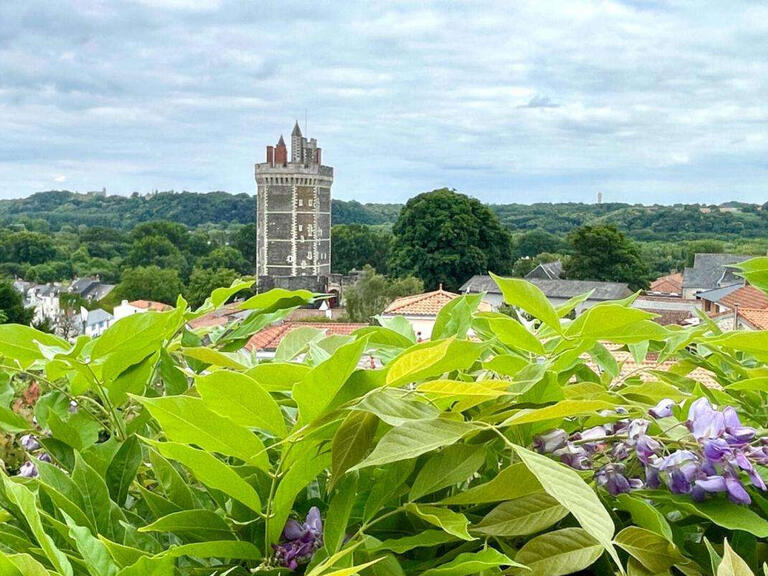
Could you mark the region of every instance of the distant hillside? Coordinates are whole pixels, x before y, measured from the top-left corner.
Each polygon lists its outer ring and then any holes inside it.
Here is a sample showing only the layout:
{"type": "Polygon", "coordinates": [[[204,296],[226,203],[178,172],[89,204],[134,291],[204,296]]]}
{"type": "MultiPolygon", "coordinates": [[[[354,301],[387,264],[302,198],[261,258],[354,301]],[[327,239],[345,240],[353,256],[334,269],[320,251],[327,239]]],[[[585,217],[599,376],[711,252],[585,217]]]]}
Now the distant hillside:
{"type": "MultiPolygon", "coordinates": [[[[598,205],[576,203],[498,204],[490,206],[507,228],[516,233],[539,228],[558,235],[566,234],[574,228],[586,224],[614,224],[638,240],[675,240],[704,238],[727,239],[752,238],[768,238],[768,210],[758,205],[731,202],[717,206],[696,205],[648,206],[615,203],[598,205]]],[[[0,200],[0,226],[28,224],[30,220],[45,220],[53,231],[65,226],[106,226],[128,230],[140,223],[160,219],[172,220],[193,227],[208,224],[246,224],[255,222],[255,197],[246,194],[174,192],[165,192],[144,196],[101,196],[93,194],[78,194],[66,191],[40,192],[24,199],[0,200]]],[[[356,201],[333,200],[333,224],[351,224],[388,225],[394,223],[402,206],[398,204],[362,204],[356,201]]]]}

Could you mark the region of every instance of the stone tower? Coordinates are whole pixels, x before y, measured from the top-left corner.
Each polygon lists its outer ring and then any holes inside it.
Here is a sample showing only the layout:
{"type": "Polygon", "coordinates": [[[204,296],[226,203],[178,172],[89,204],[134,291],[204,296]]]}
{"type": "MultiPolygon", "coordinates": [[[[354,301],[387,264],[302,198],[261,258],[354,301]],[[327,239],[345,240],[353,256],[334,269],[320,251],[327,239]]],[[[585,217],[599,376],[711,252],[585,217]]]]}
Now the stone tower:
{"type": "Polygon", "coordinates": [[[330,275],[331,227],[331,188],[333,180],[333,168],[321,164],[321,151],[315,139],[307,140],[302,134],[297,122],[292,132],[290,158],[282,135],[276,146],[266,146],[266,162],[256,164],[255,171],[257,186],[257,226],[256,275],[278,277],[317,276],[330,275]]]}

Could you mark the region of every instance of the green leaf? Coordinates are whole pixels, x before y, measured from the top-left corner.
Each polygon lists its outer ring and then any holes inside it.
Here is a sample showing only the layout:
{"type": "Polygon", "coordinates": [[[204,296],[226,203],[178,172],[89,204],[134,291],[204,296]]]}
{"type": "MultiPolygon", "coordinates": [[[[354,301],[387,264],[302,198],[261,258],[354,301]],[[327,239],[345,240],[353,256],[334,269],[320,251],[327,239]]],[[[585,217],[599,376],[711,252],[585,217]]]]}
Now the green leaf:
{"type": "Polygon", "coordinates": [[[480,316],[487,320],[489,328],[500,341],[506,346],[516,351],[520,350],[542,355],[546,353],[540,340],[518,321],[510,317],[499,314],[492,317],[480,316]]]}
{"type": "Polygon", "coordinates": [[[416,548],[438,546],[446,543],[456,541],[458,537],[440,530],[425,530],[415,535],[382,541],[372,548],[372,551],[390,550],[399,555],[416,548]]]}
{"type": "Polygon", "coordinates": [[[98,531],[110,538],[115,539],[115,535],[120,531],[121,527],[117,520],[122,519],[122,514],[110,498],[107,486],[101,475],[86,462],[79,453],[75,451],[75,465],[71,477],[74,483],[78,488],[83,497],[84,511],[98,531]],[[114,518],[113,514],[117,514],[118,518],[114,518]]]}
{"type": "Polygon", "coordinates": [[[420,574],[423,576],[466,576],[480,574],[484,571],[503,566],[508,566],[525,568],[523,565],[519,564],[500,552],[493,548],[487,548],[477,552],[459,554],[456,558],[435,568],[429,569],[420,574]]]}
{"type": "Polygon", "coordinates": [[[474,474],[485,461],[486,450],[484,446],[476,446],[461,444],[450,446],[431,456],[421,468],[412,485],[409,495],[409,500],[415,500],[449,486],[464,482],[474,474]]]}
{"type": "Polygon", "coordinates": [[[291,291],[280,288],[275,288],[267,292],[256,295],[239,304],[238,309],[258,310],[263,313],[271,312],[280,309],[301,306],[313,301],[314,297],[313,293],[306,290],[301,290],[291,291]]]}
{"type": "Polygon", "coordinates": [[[394,463],[381,469],[374,469],[371,481],[371,488],[364,505],[363,516],[364,523],[370,521],[380,510],[384,506],[393,499],[398,498],[404,489],[403,485],[411,475],[415,467],[416,460],[409,460],[394,463]]]}
{"type": "Polygon", "coordinates": [[[450,399],[471,398],[476,398],[479,402],[487,399],[491,399],[510,394],[507,390],[510,384],[509,382],[496,380],[480,380],[467,382],[458,380],[444,380],[431,380],[418,385],[417,390],[427,394],[432,397],[446,397],[450,399]]]}
{"type": "Polygon", "coordinates": [[[70,347],[69,343],[54,335],[42,332],[30,327],[16,324],[0,324],[0,358],[12,361],[23,369],[27,368],[36,360],[40,360],[45,357],[39,345],[61,348],[64,352],[70,347]]]}
{"type": "Polygon", "coordinates": [[[415,345],[407,349],[387,365],[386,384],[390,386],[399,386],[406,383],[441,375],[454,370],[464,370],[470,368],[486,348],[488,344],[462,340],[449,339],[445,340],[433,340],[415,345]]]}
{"type": "Polygon", "coordinates": [[[258,381],[245,374],[229,371],[220,370],[196,379],[196,387],[206,405],[215,412],[228,418],[238,424],[252,428],[261,428],[273,433],[279,437],[284,437],[286,430],[284,417],[277,403],[268,392],[261,387],[258,381]]]}
{"type": "Polygon", "coordinates": [[[324,546],[329,556],[339,551],[345,539],[347,527],[357,493],[358,479],[357,474],[349,474],[338,483],[337,488],[330,502],[324,521],[324,546]]]}
{"type": "Polygon", "coordinates": [[[366,339],[361,339],[339,347],[328,360],[323,362],[311,370],[302,381],[293,386],[293,396],[299,409],[299,425],[304,425],[322,416],[342,386],[356,368],[366,344],[366,339]]]}
{"type": "Polygon", "coordinates": [[[101,535],[97,535],[98,538],[106,548],[113,559],[119,567],[124,567],[129,566],[135,563],[143,556],[149,555],[150,551],[140,550],[123,544],[119,544],[108,539],[101,535]]]}
{"type": "Polygon", "coordinates": [[[504,469],[486,483],[471,487],[441,501],[440,503],[454,505],[481,504],[515,499],[542,491],[542,486],[537,478],[524,463],[515,463],[504,469]]]}
{"type": "Polygon", "coordinates": [[[391,429],[383,436],[369,456],[362,462],[351,469],[356,469],[387,464],[393,462],[415,458],[423,454],[439,448],[453,444],[469,433],[477,429],[470,423],[460,421],[437,419],[424,421],[410,421],[396,428],[391,429]]]}
{"type": "Polygon", "coordinates": [[[28,554],[7,554],[0,549],[0,573],[4,576],[50,576],[51,574],[44,566],[28,554]]]}
{"type": "Polygon", "coordinates": [[[268,535],[270,544],[277,542],[293,506],[294,501],[299,492],[317,477],[330,463],[330,454],[324,453],[319,455],[313,454],[300,459],[291,465],[278,485],[273,501],[272,510],[273,517],[270,521],[268,535]]]}
{"type": "Polygon", "coordinates": [[[167,460],[160,455],[156,450],[149,450],[150,461],[153,473],[167,499],[177,507],[181,509],[187,509],[196,508],[195,499],[188,484],[188,480],[167,460]]]}
{"type": "Polygon", "coordinates": [[[544,490],[554,498],[574,516],[585,531],[606,549],[618,565],[620,565],[616,552],[612,544],[612,539],[615,527],[612,520],[595,493],[584,481],[576,471],[545,456],[518,446],[515,450],[522,461],[537,478],[544,490]]]}
{"type": "Polygon", "coordinates": [[[69,531],[69,536],[74,542],[77,549],[84,561],[91,576],[114,576],[118,571],[118,567],[113,561],[107,549],[99,539],[93,536],[88,528],[82,526],[78,526],[70,517],[65,514],[65,518],[69,531]]]}
{"type": "Polygon", "coordinates": [[[49,411],[47,417],[47,423],[54,439],[60,441],[77,450],[82,450],[93,444],[97,441],[100,428],[99,424],[87,417],[79,416],[80,412],[71,416],[68,420],[63,420],[55,411],[49,411]]]}
{"type": "Polygon", "coordinates": [[[338,429],[332,441],[331,451],[332,455],[331,464],[332,479],[334,483],[350,468],[360,462],[368,452],[373,441],[378,424],[378,418],[373,414],[362,412],[352,412],[347,416],[338,429]]]}
{"type": "Polygon", "coordinates": [[[651,531],[665,538],[671,542],[673,538],[672,530],[663,514],[655,507],[650,503],[645,500],[638,497],[627,494],[619,494],[616,498],[617,508],[629,512],[634,523],[641,527],[651,531]]]}
{"type": "Polygon", "coordinates": [[[285,362],[290,361],[300,354],[306,351],[311,343],[321,340],[325,336],[325,332],[319,329],[307,326],[301,326],[290,331],[286,335],[280,342],[275,352],[275,360],[279,362],[285,362]]]}
{"type": "Polygon", "coordinates": [[[615,538],[615,543],[636,559],[649,571],[654,574],[668,570],[674,565],[685,560],[674,544],[663,537],[655,533],[636,526],[629,526],[617,534],[615,538]]]}
{"type": "Polygon", "coordinates": [[[379,419],[392,426],[400,426],[409,421],[430,420],[436,419],[440,415],[440,411],[430,404],[406,397],[407,393],[398,389],[383,388],[367,395],[351,409],[374,413],[379,419]]]}
{"type": "Polygon", "coordinates": [[[216,414],[207,408],[202,400],[186,396],[173,396],[157,398],[140,397],[135,399],[148,408],[153,417],[159,422],[168,438],[173,441],[189,444],[196,444],[203,449],[235,457],[264,470],[269,470],[269,463],[265,448],[261,440],[246,428],[236,424],[230,420],[216,414]]]}
{"type": "Polygon", "coordinates": [[[467,530],[468,526],[468,520],[464,515],[449,509],[440,507],[413,503],[409,503],[404,506],[404,510],[435,526],[438,526],[446,532],[463,540],[474,540],[467,530]]]}
{"type": "Polygon", "coordinates": [[[185,356],[199,361],[207,365],[230,368],[237,370],[242,370],[246,368],[245,366],[226,353],[207,347],[202,346],[200,347],[186,347],[181,349],[181,353],[185,356]]]}
{"type": "Polygon", "coordinates": [[[271,362],[257,365],[245,372],[246,375],[256,380],[263,389],[269,392],[274,391],[287,391],[291,390],[294,384],[300,381],[311,371],[311,367],[301,364],[293,363],[271,362]]]}
{"type": "Polygon", "coordinates": [[[608,338],[627,328],[644,320],[649,320],[653,318],[653,314],[637,308],[630,308],[614,303],[608,303],[590,308],[580,315],[567,328],[564,334],[568,337],[578,336],[584,339],[591,339],[608,338]]]}
{"type": "Polygon", "coordinates": [[[231,468],[207,452],[193,448],[184,444],[172,442],[157,442],[142,437],[143,442],[148,443],[165,457],[176,461],[187,467],[199,481],[208,487],[219,490],[257,512],[261,511],[261,502],[258,494],[253,487],[249,484],[231,468]]]}
{"type": "Polygon", "coordinates": [[[66,555],[58,549],[52,538],[45,532],[38,509],[34,493],[24,486],[13,482],[10,478],[3,474],[2,479],[7,497],[10,502],[19,508],[37,542],[40,546],[48,559],[57,571],[64,576],[73,576],[73,569],[66,555]]]}
{"type": "Polygon", "coordinates": [[[27,420],[9,408],[0,405],[0,430],[9,433],[19,433],[29,430],[32,426],[27,420]]]}
{"type": "Polygon", "coordinates": [[[233,532],[225,520],[213,512],[205,509],[197,509],[193,510],[186,510],[167,515],[148,525],[138,529],[139,532],[168,532],[188,536],[193,539],[202,541],[224,539],[235,539],[233,532]]]}
{"type": "Polygon", "coordinates": [[[173,557],[169,555],[159,557],[151,557],[145,556],[138,559],[136,563],[121,570],[117,576],[174,576],[174,561],[173,557]]]}
{"type": "Polygon", "coordinates": [[[538,536],[530,540],[523,546],[515,557],[516,561],[523,564],[529,568],[530,572],[519,571],[520,574],[528,574],[532,576],[560,576],[584,570],[594,563],[601,555],[604,547],[588,533],[580,528],[566,528],[538,536]]]}
{"type": "Polygon", "coordinates": [[[717,570],[717,576],[755,576],[745,561],[738,556],[732,549],[726,540],[724,543],[724,551],[722,560],[717,570]]]}
{"type": "Polygon", "coordinates": [[[505,537],[530,535],[548,528],[567,516],[568,510],[550,495],[544,492],[539,492],[521,498],[501,503],[488,513],[479,523],[474,526],[473,530],[482,534],[505,537]]]}
{"type": "Polygon", "coordinates": [[[166,312],[157,312],[151,311],[126,317],[119,320],[105,331],[95,342],[91,352],[91,357],[95,363],[102,367],[102,375],[105,380],[112,380],[127,368],[141,361],[159,350],[163,341],[170,336],[181,326],[183,310],[174,309],[166,312]]]}
{"type": "Polygon", "coordinates": [[[482,294],[465,294],[448,302],[446,305],[441,308],[435,320],[431,333],[431,338],[436,340],[451,337],[462,339],[466,338],[472,319],[472,314],[476,311],[482,300],[482,294]]]}
{"type": "Polygon", "coordinates": [[[135,436],[131,436],[122,444],[113,458],[107,470],[105,479],[110,492],[111,499],[120,505],[124,505],[128,494],[129,488],[135,477],[142,460],[142,453],[140,444],[135,436]]]}
{"type": "Polygon", "coordinates": [[[522,309],[530,315],[540,320],[558,332],[562,332],[558,314],[544,294],[539,288],[527,281],[515,278],[501,278],[491,273],[491,276],[501,290],[504,300],[508,304],[522,309]]]}
{"type": "Polygon", "coordinates": [[[190,543],[172,547],[162,554],[173,557],[178,557],[185,556],[197,558],[222,558],[233,559],[254,560],[259,561],[263,559],[263,555],[257,546],[249,542],[236,540],[220,540],[196,543],[190,543]]]}
{"type": "Polygon", "coordinates": [[[615,408],[615,405],[601,400],[564,400],[555,404],[541,408],[520,410],[504,421],[501,425],[504,426],[526,424],[569,417],[584,416],[590,416],[602,410],[611,409],[615,408]]]}

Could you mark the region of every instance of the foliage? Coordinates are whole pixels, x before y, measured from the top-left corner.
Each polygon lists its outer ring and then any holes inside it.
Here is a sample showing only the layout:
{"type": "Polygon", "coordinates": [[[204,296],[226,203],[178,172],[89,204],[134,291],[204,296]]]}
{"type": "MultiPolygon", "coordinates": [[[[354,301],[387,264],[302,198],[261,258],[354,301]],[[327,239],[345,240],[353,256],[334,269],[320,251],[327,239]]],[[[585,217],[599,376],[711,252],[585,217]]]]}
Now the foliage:
{"type": "Polygon", "coordinates": [[[372,267],[366,266],[356,283],[345,290],[344,297],[344,302],[349,320],[353,322],[373,322],[374,317],[382,313],[387,306],[394,300],[400,297],[423,292],[423,285],[420,280],[410,277],[393,279],[377,273],[372,267]]]}
{"type": "Polygon", "coordinates": [[[436,289],[440,283],[450,290],[457,290],[472,274],[485,274],[491,267],[505,274],[512,266],[510,255],[511,240],[508,232],[504,230],[489,209],[477,200],[445,188],[411,198],[402,210],[393,228],[394,240],[390,263],[391,271],[397,275],[413,275],[422,280],[427,289],[436,289]]]}
{"type": "Polygon", "coordinates": [[[523,258],[533,258],[542,253],[556,253],[567,249],[567,244],[559,237],[544,230],[536,229],[516,236],[513,241],[513,250],[512,255],[515,260],[523,258]]]}
{"type": "Polygon", "coordinates": [[[650,280],[650,275],[636,244],[612,226],[602,226],[598,227],[586,226],[571,232],[568,237],[573,253],[571,257],[564,265],[565,276],[570,279],[626,282],[632,290],[647,288],[650,280]]]}
{"type": "Polygon", "coordinates": [[[237,272],[229,268],[206,269],[202,268],[195,268],[191,274],[190,279],[185,295],[191,306],[197,307],[203,304],[205,300],[212,291],[217,288],[229,286],[237,277],[237,272]]]}
{"type": "Polygon", "coordinates": [[[177,296],[182,290],[182,285],[177,269],[163,269],[155,265],[150,266],[127,269],[123,274],[121,282],[116,290],[119,298],[129,300],[146,299],[171,304],[175,301],[177,296]]]}
{"type": "MultiPolygon", "coordinates": [[[[759,475],[766,474],[761,424],[766,418],[766,333],[759,332],[721,333],[714,325],[662,327],[628,301],[598,304],[570,322],[533,286],[520,279],[499,279],[505,301],[538,320],[528,324],[493,312],[478,312],[479,297],[463,296],[440,312],[431,341],[419,343],[397,322],[327,339],[309,330],[283,342],[272,361],[260,359],[243,348],[251,334],[314,298],[311,293],[277,290],[254,296],[238,305],[251,315],[231,326],[188,330],[189,321],[222,305],[250,282],[216,290],[200,309],[190,309],[182,298],[173,310],[132,315],[117,322],[95,341],[82,336],[75,345],[20,325],[0,325],[3,384],[0,426],[9,436],[1,485],[0,565],[4,574],[139,575],[254,574],[369,575],[571,574],[756,574],[766,559],[767,514],[759,475]],[[702,457],[721,438],[734,458],[748,457],[750,464],[729,471],[751,500],[738,505],[715,489],[701,500],[676,487],[675,468],[658,465],[654,452],[688,450],[702,457]],[[623,458],[618,449],[640,425],[627,454],[659,467],[664,483],[626,486],[603,465],[623,458]],[[622,347],[641,359],[648,351],[666,361],[645,380],[638,374],[623,374],[606,347],[622,347]],[[570,465],[574,447],[583,449],[597,470],[570,465]],[[720,387],[706,387],[696,378],[700,370],[709,371],[720,387]],[[381,369],[360,369],[361,358],[378,357],[381,369]],[[42,395],[13,397],[35,383],[42,395]]],[[[743,265],[758,281],[768,266],[765,259],[743,265]]],[[[711,478],[696,476],[693,481],[712,488],[711,478]]]]}
{"type": "Polygon", "coordinates": [[[378,228],[356,224],[350,225],[333,225],[331,239],[332,243],[331,262],[332,271],[337,273],[346,274],[353,269],[361,270],[367,264],[382,273],[386,273],[392,239],[392,235],[388,231],[378,228]]]}
{"type": "Polygon", "coordinates": [[[0,280],[0,311],[2,311],[2,319],[0,322],[14,323],[28,325],[32,320],[34,314],[34,310],[25,308],[23,304],[23,296],[15,289],[10,281],[0,280]]]}

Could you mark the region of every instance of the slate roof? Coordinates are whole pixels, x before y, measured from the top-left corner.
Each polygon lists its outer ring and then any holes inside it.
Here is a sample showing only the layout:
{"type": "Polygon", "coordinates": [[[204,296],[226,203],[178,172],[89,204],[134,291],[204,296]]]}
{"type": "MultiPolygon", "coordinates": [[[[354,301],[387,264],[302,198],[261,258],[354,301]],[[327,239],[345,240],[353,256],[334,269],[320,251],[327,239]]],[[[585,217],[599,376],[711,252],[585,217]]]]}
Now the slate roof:
{"type": "Polygon", "coordinates": [[[552,280],[531,279],[530,282],[540,288],[545,295],[549,298],[563,298],[567,299],[591,291],[593,291],[588,300],[614,300],[624,298],[632,294],[626,283],[571,280],[560,279],[552,280]]]}
{"type": "Polygon", "coordinates": [[[436,316],[447,303],[460,295],[446,291],[441,288],[439,290],[420,294],[402,297],[395,300],[384,310],[384,314],[411,316],[436,316]]]}
{"type": "Polygon", "coordinates": [[[96,308],[96,309],[88,311],[86,326],[91,326],[107,321],[112,320],[113,316],[104,310],[100,308],[96,308]]]}
{"type": "Polygon", "coordinates": [[[474,275],[460,287],[460,293],[477,293],[484,292],[494,294],[501,294],[501,291],[492,278],[488,275],[474,275]]]}
{"type": "Polygon", "coordinates": [[[246,346],[246,348],[252,351],[275,351],[279,345],[289,332],[298,328],[305,327],[319,329],[325,331],[326,336],[331,335],[348,335],[361,328],[369,326],[368,324],[358,323],[339,323],[329,322],[325,323],[303,322],[285,322],[281,324],[276,324],[263,329],[252,336],[246,346]]]}
{"type": "Polygon", "coordinates": [[[725,267],[750,259],[750,256],[733,254],[696,253],[694,257],[694,266],[685,268],[683,275],[683,288],[690,288],[711,289],[716,287],[720,284],[730,284],[743,281],[736,276],[733,270],[725,267]]]}
{"type": "Polygon", "coordinates": [[[723,298],[738,290],[742,287],[741,284],[731,284],[723,287],[702,291],[695,295],[699,299],[717,303],[720,303],[723,298]]]}
{"type": "Polygon", "coordinates": [[[527,279],[539,278],[544,279],[560,279],[563,273],[563,269],[562,262],[558,260],[553,262],[539,264],[524,277],[527,279]]]}

